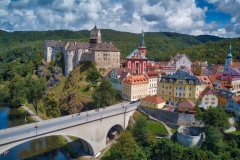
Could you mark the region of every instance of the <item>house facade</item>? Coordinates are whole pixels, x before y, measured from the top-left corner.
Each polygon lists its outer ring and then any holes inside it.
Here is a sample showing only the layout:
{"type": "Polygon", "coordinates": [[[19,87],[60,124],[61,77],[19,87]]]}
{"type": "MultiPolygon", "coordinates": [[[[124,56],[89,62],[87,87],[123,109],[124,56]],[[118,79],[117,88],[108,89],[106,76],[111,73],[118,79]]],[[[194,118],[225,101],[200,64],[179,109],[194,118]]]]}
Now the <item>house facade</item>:
{"type": "Polygon", "coordinates": [[[172,66],[174,67],[176,71],[182,66],[186,67],[187,68],[189,69],[187,70],[191,70],[191,65],[192,63],[185,54],[178,54],[172,58],[170,62],[171,62],[172,66]]]}
{"type": "Polygon", "coordinates": [[[159,93],[158,95],[167,101],[175,104],[188,99],[194,102],[196,102],[197,99],[198,101],[199,93],[199,92],[203,91],[207,85],[200,83],[199,79],[195,76],[190,75],[188,72],[186,72],[178,70],[177,72],[172,75],[166,76],[162,76],[158,86],[159,86],[159,93]]]}
{"type": "Polygon", "coordinates": [[[152,108],[156,108],[161,109],[165,106],[165,103],[166,101],[160,97],[156,95],[149,95],[141,99],[141,106],[152,108]]]}
{"type": "Polygon", "coordinates": [[[148,95],[148,83],[149,83],[147,78],[143,75],[131,75],[127,77],[125,77],[122,81],[122,98],[131,101],[135,101],[144,97],[148,95]]]}
{"type": "Polygon", "coordinates": [[[227,101],[226,106],[226,110],[229,112],[233,113],[238,116],[240,116],[240,97],[233,96],[227,101]]]}
{"type": "Polygon", "coordinates": [[[114,68],[114,69],[110,71],[107,77],[110,82],[111,82],[112,86],[117,92],[120,95],[122,95],[122,81],[124,78],[129,76],[130,74],[130,70],[127,68],[114,68]]]}
{"type": "Polygon", "coordinates": [[[211,88],[207,87],[203,92],[202,91],[199,97],[199,101],[200,101],[199,107],[206,109],[208,109],[210,106],[215,108],[216,107],[218,106],[218,100],[217,96],[216,96],[211,88]]]}
{"type": "Polygon", "coordinates": [[[148,87],[148,95],[157,95],[158,93],[158,88],[159,90],[158,83],[160,80],[162,75],[164,75],[164,72],[158,71],[148,71],[150,72],[146,72],[145,75],[148,79],[149,82],[148,87]]]}

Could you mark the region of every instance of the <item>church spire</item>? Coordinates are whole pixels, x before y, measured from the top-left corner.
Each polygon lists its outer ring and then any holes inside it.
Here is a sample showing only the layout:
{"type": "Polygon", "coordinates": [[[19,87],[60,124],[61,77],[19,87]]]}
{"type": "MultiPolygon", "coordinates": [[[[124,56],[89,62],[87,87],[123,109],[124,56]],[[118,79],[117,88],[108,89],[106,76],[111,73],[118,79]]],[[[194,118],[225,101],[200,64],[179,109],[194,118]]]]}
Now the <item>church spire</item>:
{"type": "Polygon", "coordinates": [[[142,29],[142,33],[141,40],[139,46],[140,48],[144,48],[145,46],[144,37],[144,33],[142,29]]]}

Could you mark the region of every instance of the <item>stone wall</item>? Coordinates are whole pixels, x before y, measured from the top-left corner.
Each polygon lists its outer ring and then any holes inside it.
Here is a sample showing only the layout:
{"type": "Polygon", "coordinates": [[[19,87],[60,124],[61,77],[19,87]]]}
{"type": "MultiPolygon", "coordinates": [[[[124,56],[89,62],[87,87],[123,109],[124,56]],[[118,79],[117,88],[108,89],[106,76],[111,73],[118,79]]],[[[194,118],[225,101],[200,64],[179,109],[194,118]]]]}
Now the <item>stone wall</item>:
{"type": "Polygon", "coordinates": [[[197,128],[189,127],[180,126],[177,131],[177,141],[182,145],[187,146],[185,147],[194,146],[201,146],[202,143],[204,138],[203,134],[201,133],[201,129],[197,128]],[[185,132],[183,132],[184,129],[188,131],[189,131],[189,133],[185,132]]]}
{"type": "Polygon", "coordinates": [[[145,112],[149,114],[160,121],[161,121],[165,123],[176,124],[182,125],[186,125],[190,126],[191,125],[200,125],[203,123],[200,121],[195,119],[195,116],[196,115],[183,113],[171,112],[159,109],[145,107],[141,106],[140,108],[145,112]]]}

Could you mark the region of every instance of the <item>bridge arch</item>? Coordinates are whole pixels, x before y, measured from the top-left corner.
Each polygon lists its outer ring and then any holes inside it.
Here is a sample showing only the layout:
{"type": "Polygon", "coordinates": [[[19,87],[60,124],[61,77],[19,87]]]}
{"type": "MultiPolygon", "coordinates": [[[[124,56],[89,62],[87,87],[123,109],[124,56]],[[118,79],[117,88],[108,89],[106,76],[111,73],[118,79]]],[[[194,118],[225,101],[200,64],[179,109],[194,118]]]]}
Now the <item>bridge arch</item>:
{"type": "Polygon", "coordinates": [[[117,138],[120,132],[124,131],[123,126],[119,124],[116,124],[107,129],[106,141],[106,145],[107,144],[113,139],[117,138]]]}
{"type": "Polygon", "coordinates": [[[46,134],[38,136],[33,137],[26,139],[18,141],[12,144],[9,144],[5,146],[4,147],[5,152],[6,150],[10,150],[10,149],[23,144],[27,142],[29,142],[33,140],[37,140],[37,139],[49,137],[54,136],[64,136],[75,137],[77,138],[81,141],[82,145],[83,148],[81,149],[86,153],[93,156],[94,154],[94,150],[91,144],[87,141],[81,137],[70,135],[63,134],[59,133],[61,134],[46,134]]]}

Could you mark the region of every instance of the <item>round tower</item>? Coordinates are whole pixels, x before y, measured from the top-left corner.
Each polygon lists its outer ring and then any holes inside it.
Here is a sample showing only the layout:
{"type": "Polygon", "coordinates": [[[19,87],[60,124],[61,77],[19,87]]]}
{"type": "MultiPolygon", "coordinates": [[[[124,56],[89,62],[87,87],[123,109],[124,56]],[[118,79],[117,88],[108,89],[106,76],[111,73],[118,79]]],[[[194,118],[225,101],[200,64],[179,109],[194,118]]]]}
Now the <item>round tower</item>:
{"type": "Polygon", "coordinates": [[[229,51],[227,55],[225,60],[224,71],[228,70],[229,68],[230,70],[231,63],[232,65],[233,57],[231,53],[231,48],[232,50],[231,44],[229,47],[229,51]]]}
{"type": "Polygon", "coordinates": [[[75,53],[74,52],[76,51],[66,51],[64,52],[65,66],[65,76],[68,76],[71,71],[73,70],[74,66],[74,58],[73,60],[75,53]]]}

